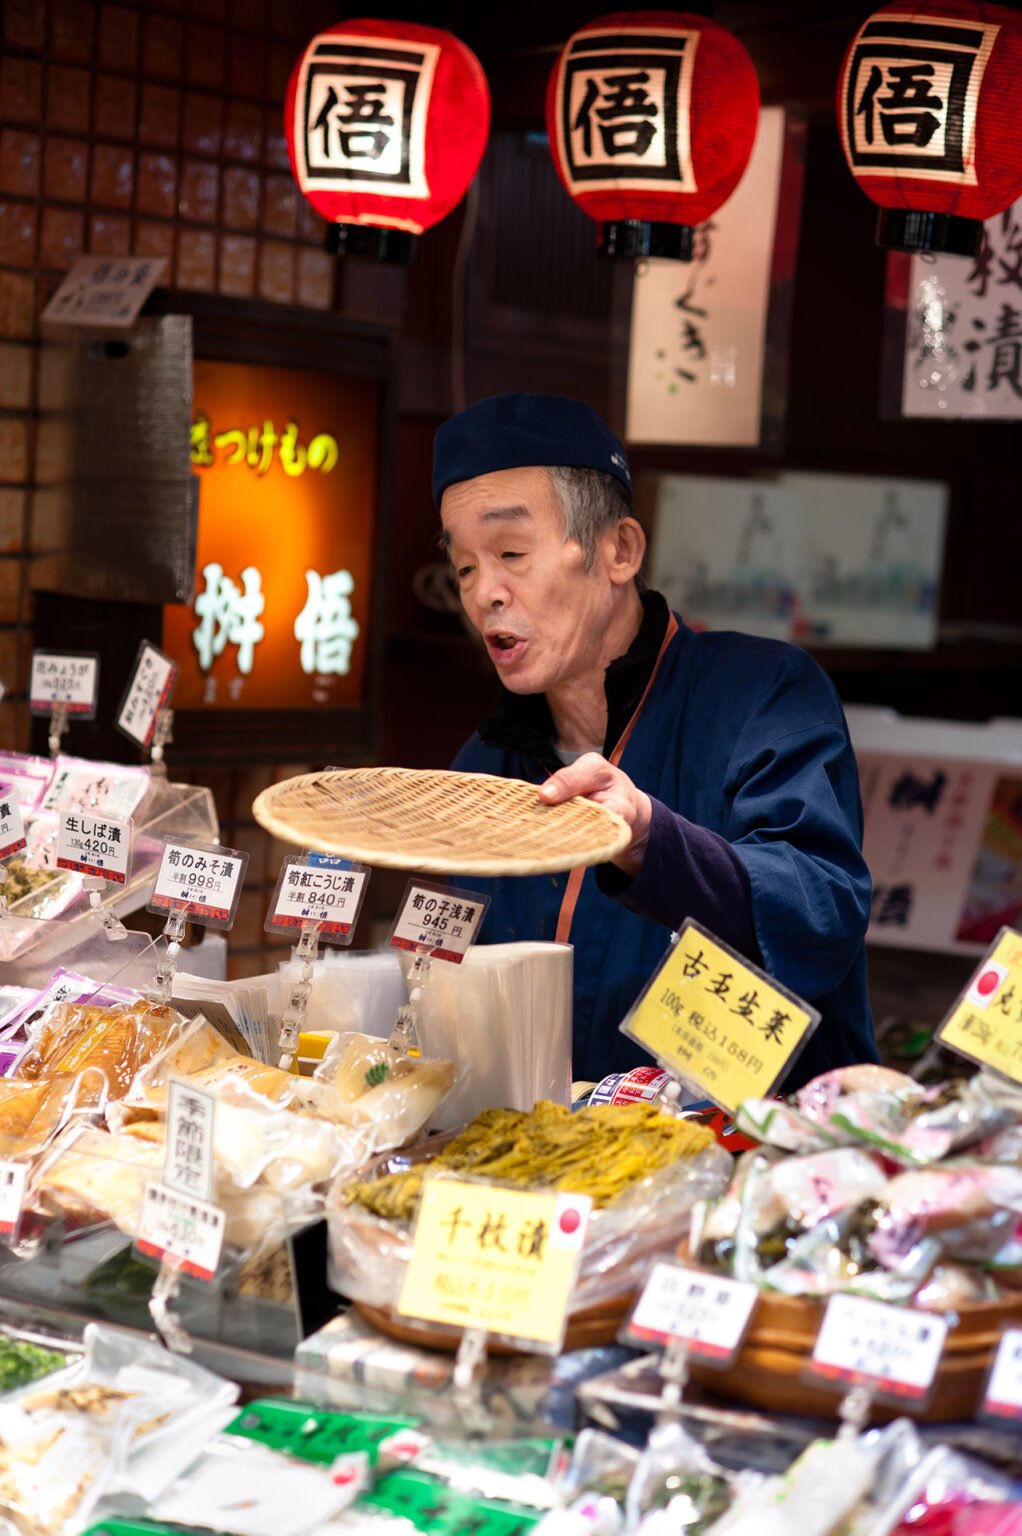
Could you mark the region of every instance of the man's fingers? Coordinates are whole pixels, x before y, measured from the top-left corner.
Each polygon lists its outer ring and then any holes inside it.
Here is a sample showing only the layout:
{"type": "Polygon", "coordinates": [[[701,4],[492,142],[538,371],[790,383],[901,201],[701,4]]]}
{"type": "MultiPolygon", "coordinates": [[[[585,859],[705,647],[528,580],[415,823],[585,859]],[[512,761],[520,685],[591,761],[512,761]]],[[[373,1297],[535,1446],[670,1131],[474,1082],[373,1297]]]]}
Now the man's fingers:
{"type": "Polygon", "coordinates": [[[604,787],[607,765],[604,759],[594,753],[587,753],[575,763],[563,768],[554,774],[538,788],[540,796],[549,804],[559,804],[575,796],[590,794],[593,790],[604,787]]]}

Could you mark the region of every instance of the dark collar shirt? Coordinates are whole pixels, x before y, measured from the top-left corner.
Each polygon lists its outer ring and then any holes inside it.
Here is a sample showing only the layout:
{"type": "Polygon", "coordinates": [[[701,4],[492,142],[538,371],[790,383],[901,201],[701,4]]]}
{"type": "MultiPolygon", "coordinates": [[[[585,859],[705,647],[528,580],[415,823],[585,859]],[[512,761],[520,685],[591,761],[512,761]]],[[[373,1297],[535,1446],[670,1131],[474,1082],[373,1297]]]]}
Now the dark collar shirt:
{"type": "MultiPolygon", "coordinates": [[[[660,593],[648,592],[639,633],[626,655],[614,661],[604,674],[609,726],[603,750],[652,799],[653,817],[643,864],[634,881],[609,864],[577,874],[466,880],[462,883],[491,897],[482,942],[564,938],[574,946],[573,1075],[590,1081],[650,1060],[618,1027],[665,954],[672,933],[691,917],[821,1011],[821,1024],[788,1075],[788,1090],[829,1068],[877,1059],[868,999],[864,937],[870,914],[871,883],[861,851],[862,813],[857,767],[840,701],[828,677],[805,652],[791,645],[731,632],[696,633],[670,612],[660,593]]],[[[545,695],[517,696],[502,688],[496,708],[459,752],[454,767],[540,783],[561,765],[545,695]]]]}

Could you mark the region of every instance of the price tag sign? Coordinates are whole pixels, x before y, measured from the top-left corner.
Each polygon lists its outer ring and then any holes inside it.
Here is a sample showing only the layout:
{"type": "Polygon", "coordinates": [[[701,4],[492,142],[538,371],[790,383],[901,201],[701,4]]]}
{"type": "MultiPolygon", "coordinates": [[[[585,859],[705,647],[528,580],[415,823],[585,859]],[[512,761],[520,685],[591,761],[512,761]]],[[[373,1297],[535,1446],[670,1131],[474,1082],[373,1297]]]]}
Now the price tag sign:
{"type": "Polygon", "coordinates": [[[248,853],[219,846],[166,842],[148,910],[165,916],[176,911],[205,926],[229,930],[234,922],[248,861],[248,853]]]}
{"type": "Polygon", "coordinates": [[[224,1241],[226,1217],[222,1209],[156,1182],[147,1182],[145,1189],[136,1245],[140,1252],[161,1261],[166,1255],[179,1261],[184,1272],[201,1280],[212,1281],[216,1274],[224,1241]]]}
{"type": "Polygon", "coordinates": [[[1022,1421],[1022,1329],[1010,1329],[1003,1334],[989,1378],[982,1410],[985,1414],[1022,1421]]]}
{"type": "Polygon", "coordinates": [[[475,938],[489,905],[489,897],[414,878],[407,887],[389,942],[392,947],[413,951],[428,947],[432,957],[460,964],[475,938]]]}
{"type": "Polygon", "coordinates": [[[203,1201],[212,1199],[214,1184],[214,1132],[216,1096],[180,1079],[170,1078],[168,1084],[167,1129],[163,1182],[166,1187],[203,1201]]]}
{"type": "Polygon", "coordinates": [[[60,653],[36,649],[32,655],[30,682],[30,710],[33,715],[49,716],[57,704],[66,706],[68,713],[84,720],[95,717],[98,688],[99,656],[94,653],[60,653]]]}
{"type": "Polygon", "coordinates": [[[29,1168],[28,1164],[3,1158],[0,1162],[0,1237],[10,1238],[14,1236],[20,1223],[29,1168]]]}
{"type": "Polygon", "coordinates": [[[1022,1085],[1022,934],[1003,927],[964,991],[937,1032],[941,1044],[963,1056],[993,1069],[1022,1085]]]}
{"type": "Polygon", "coordinates": [[[282,866],[264,927],[266,931],[298,933],[314,925],[320,938],[337,944],[346,945],[352,942],[356,922],[367,890],[370,873],[368,867],[343,858],[311,852],[286,858],[282,866]]]}
{"type": "Polygon", "coordinates": [[[819,1013],[696,923],[689,919],[672,945],[665,959],[619,1028],[653,1055],[669,1070],[732,1114],[746,1098],[769,1096],[785,1075],[819,1023],[819,1013]]]}
{"type": "Polygon", "coordinates": [[[20,801],[12,785],[0,784],[0,861],[4,861],[26,848],[26,841],[20,801]]]}
{"type": "Polygon", "coordinates": [[[758,1300],[757,1286],[686,1268],[666,1260],[655,1263],[625,1330],[628,1342],[665,1347],[681,1343],[690,1355],[718,1364],[726,1364],[737,1354],[758,1300]]]}
{"type": "Polygon", "coordinates": [[[118,885],[126,885],[130,874],[132,835],[131,819],[92,815],[73,810],[58,813],[57,867],[100,878],[118,885]]]}
{"type": "Polygon", "coordinates": [[[556,1354],[562,1345],[569,1301],[575,1284],[592,1203],[589,1197],[557,1192],[527,1192],[435,1173],[425,1179],[414,1235],[414,1245],[397,1310],[403,1315],[463,1329],[480,1329],[534,1352],[556,1354]]]}
{"type": "Polygon", "coordinates": [[[143,641],[140,646],[133,672],[115,719],[116,728],[146,751],[151,746],[158,714],[168,704],[177,676],[177,669],[174,663],[149,641],[143,641]]]}
{"type": "Polygon", "coordinates": [[[815,1372],[831,1381],[866,1387],[884,1396],[921,1402],[928,1396],[943,1350],[948,1327],[947,1320],[936,1315],[851,1295],[835,1295],[830,1298],[811,1358],[815,1372]]]}

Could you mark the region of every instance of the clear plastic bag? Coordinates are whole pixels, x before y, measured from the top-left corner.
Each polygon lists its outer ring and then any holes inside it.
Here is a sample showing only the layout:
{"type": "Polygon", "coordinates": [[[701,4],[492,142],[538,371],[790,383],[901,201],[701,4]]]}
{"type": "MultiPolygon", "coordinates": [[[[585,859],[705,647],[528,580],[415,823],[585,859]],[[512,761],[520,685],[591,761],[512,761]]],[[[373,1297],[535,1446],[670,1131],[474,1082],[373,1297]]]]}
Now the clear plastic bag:
{"type": "Polygon", "coordinates": [[[141,1067],[166,1048],[167,1042],[179,1035],[186,1021],[174,1009],[142,1000],[108,1007],[78,1001],[60,1004],[39,1022],[15,1066],[13,1075],[32,1082],[55,1075],[77,1074],[87,1069],[102,1072],[111,1098],[124,1097],[141,1067]]]}
{"type": "MultiPolygon", "coordinates": [[[[579,1312],[632,1292],[642,1281],[652,1257],[677,1247],[687,1234],[692,1208],[699,1201],[714,1198],[723,1193],[731,1166],[731,1157],[716,1143],[637,1182],[617,1202],[592,1212],[572,1305],[579,1312]]],[[[330,1282],[335,1291],[376,1306],[395,1306],[412,1249],[412,1225],[383,1219],[345,1200],[344,1187],[334,1184],[327,1205],[330,1282]]],[[[427,1161],[443,1147],[446,1138],[435,1138],[431,1144],[418,1147],[411,1157],[383,1157],[370,1171],[370,1177],[400,1172],[427,1161]]]]}
{"type": "Polygon", "coordinates": [[[82,1529],[103,1494],[123,1493],[154,1498],[181,1469],[181,1446],[191,1458],[193,1430],[207,1436],[238,1395],[236,1386],[140,1337],[91,1323],[84,1332],[85,1353],[75,1364],[0,1401],[0,1509],[43,1536],[82,1529]]]}

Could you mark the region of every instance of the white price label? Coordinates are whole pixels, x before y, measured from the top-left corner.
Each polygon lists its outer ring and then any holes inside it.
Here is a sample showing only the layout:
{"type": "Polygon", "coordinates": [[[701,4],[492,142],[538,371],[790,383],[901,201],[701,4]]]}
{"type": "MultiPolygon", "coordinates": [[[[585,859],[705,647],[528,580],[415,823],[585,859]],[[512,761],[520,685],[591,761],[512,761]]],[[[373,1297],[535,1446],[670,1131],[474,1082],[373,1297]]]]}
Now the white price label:
{"type": "Polygon", "coordinates": [[[4,1159],[0,1161],[0,1236],[13,1236],[17,1229],[21,1217],[28,1172],[28,1164],[4,1159]]]}
{"type": "Polygon", "coordinates": [[[242,851],[210,845],[193,845],[168,842],[165,846],[149,907],[152,912],[167,914],[178,911],[203,925],[228,929],[233,923],[249,857],[242,851]]]}
{"type": "Polygon", "coordinates": [[[214,1167],[214,1125],[216,1105],[216,1096],[177,1078],[170,1078],[168,1086],[167,1130],[164,1170],[164,1185],[185,1195],[204,1201],[210,1200],[213,1193],[214,1167]]]}
{"type": "Polygon", "coordinates": [[[944,1346],[948,1325],[945,1319],[933,1314],[850,1295],[837,1295],[830,1297],[813,1353],[813,1363],[818,1373],[832,1380],[866,1385],[885,1395],[922,1400],[931,1387],[944,1346]]]}
{"type": "Polygon", "coordinates": [[[132,831],[131,820],[107,816],[90,815],[79,811],[61,811],[58,816],[57,867],[101,878],[114,884],[126,885],[130,874],[132,831]]]}
{"type": "Polygon", "coordinates": [[[32,656],[30,684],[30,709],[33,714],[49,715],[57,704],[65,705],[69,714],[90,718],[95,715],[98,686],[99,660],[97,655],[82,653],[69,653],[65,654],[36,650],[32,656]]]}
{"type": "Polygon", "coordinates": [[[983,1413],[1022,1420],[1022,1329],[1010,1329],[1003,1334],[990,1376],[983,1406],[983,1413]]]}
{"type": "Polygon", "coordinates": [[[685,1268],[669,1261],[656,1262],[628,1324],[628,1336],[635,1341],[662,1345],[683,1344],[690,1354],[721,1362],[729,1360],[738,1350],[753,1313],[758,1297],[757,1286],[685,1268]]]}
{"type": "Polygon", "coordinates": [[[145,1188],[136,1246],[142,1252],[161,1261],[166,1255],[179,1261],[184,1272],[202,1280],[212,1281],[217,1271],[224,1239],[226,1218],[223,1210],[206,1202],[192,1198],[157,1182],[148,1182],[145,1188]]]}
{"type": "Polygon", "coordinates": [[[287,859],[281,870],[266,924],[268,930],[299,932],[308,925],[315,924],[320,937],[345,943],[350,942],[367,887],[370,872],[366,867],[341,858],[312,853],[287,859]]]}
{"type": "Polygon", "coordinates": [[[409,884],[389,941],[391,946],[411,951],[428,948],[434,958],[460,963],[473,942],[489,905],[489,897],[413,879],[409,884]]]}
{"type": "Polygon", "coordinates": [[[20,802],[12,786],[0,785],[0,861],[7,859],[26,848],[26,841],[20,802]]]}
{"type": "Polygon", "coordinates": [[[134,671],[119,709],[116,721],[117,728],[145,750],[151,745],[159,712],[168,703],[177,675],[177,669],[173,662],[147,640],[141,644],[134,671]]]}

